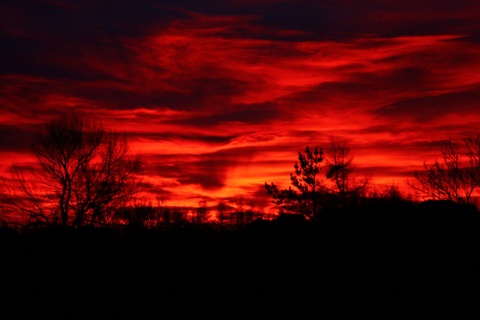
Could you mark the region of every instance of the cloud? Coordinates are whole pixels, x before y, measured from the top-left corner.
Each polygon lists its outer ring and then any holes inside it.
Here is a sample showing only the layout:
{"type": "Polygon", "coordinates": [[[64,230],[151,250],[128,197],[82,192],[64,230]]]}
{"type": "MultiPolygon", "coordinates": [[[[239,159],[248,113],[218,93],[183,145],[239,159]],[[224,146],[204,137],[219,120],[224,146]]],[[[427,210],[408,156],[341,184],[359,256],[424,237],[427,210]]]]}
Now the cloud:
{"type": "Polygon", "coordinates": [[[452,115],[459,114],[466,116],[478,116],[478,112],[480,105],[480,86],[469,90],[453,92],[439,95],[416,98],[400,101],[390,105],[381,108],[376,111],[380,115],[396,119],[400,118],[404,119],[407,118],[414,121],[423,123],[426,121],[431,121],[440,118],[444,118],[452,115]]]}
{"type": "Polygon", "coordinates": [[[2,138],[0,141],[0,150],[10,152],[24,152],[28,151],[31,145],[32,139],[34,135],[38,128],[34,127],[19,127],[11,125],[0,125],[0,135],[2,138]]]}
{"type": "Polygon", "coordinates": [[[276,118],[282,116],[278,106],[273,103],[253,103],[255,104],[234,105],[230,105],[229,110],[221,110],[213,111],[212,114],[204,115],[206,114],[197,114],[193,113],[191,117],[186,117],[182,119],[176,119],[169,123],[173,123],[184,126],[203,127],[207,126],[212,127],[227,123],[236,124],[246,124],[251,125],[263,123],[267,123],[276,118]]]}
{"type": "Polygon", "coordinates": [[[261,199],[262,205],[267,205],[262,195],[264,182],[271,181],[287,186],[297,153],[307,146],[326,146],[332,135],[344,138],[350,143],[360,172],[373,171],[383,182],[393,177],[400,179],[437,154],[438,141],[478,131],[479,113],[480,23],[477,16],[480,5],[462,0],[447,4],[429,1],[226,1],[144,1],[140,4],[126,1],[87,2],[52,0],[18,2],[8,0],[0,3],[0,40],[8,50],[0,51],[0,154],[6,157],[27,155],[29,138],[44,120],[66,110],[78,112],[86,117],[99,121],[108,129],[125,132],[133,151],[141,153],[146,161],[145,189],[150,193],[167,197],[178,204],[204,196],[223,198],[246,196],[261,199]]]}

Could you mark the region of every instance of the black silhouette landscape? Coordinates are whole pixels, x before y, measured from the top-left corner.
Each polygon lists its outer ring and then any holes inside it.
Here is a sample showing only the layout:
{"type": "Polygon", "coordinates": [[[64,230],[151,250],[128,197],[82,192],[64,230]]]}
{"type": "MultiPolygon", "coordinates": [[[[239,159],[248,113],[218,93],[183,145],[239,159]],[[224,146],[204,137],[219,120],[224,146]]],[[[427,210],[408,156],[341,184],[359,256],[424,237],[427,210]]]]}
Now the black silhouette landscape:
{"type": "Polygon", "coordinates": [[[132,204],[131,200],[140,190],[141,158],[129,156],[127,141],[75,115],[56,117],[45,123],[45,130],[33,141],[32,150],[38,165],[15,166],[11,180],[5,180],[2,194],[3,226],[0,230],[3,280],[1,295],[4,315],[10,318],[35,318],[42,316],[65,318],[118,317],[136,318],[141,317],[274,318],[282,316],[297,318],[377,316],[386,318],[451,316],[458,317],[476,314],[477,300],[474,292],[479,284],[480,216],[472,196],[480,181],[480,138],[465,138],[468,161],[463,162],[459,146],[450,142],[442,148],[444,163],[425,164],[426,174],[415,173],[419,186],[410,181],[412,189],[436,200],[417,201],[405,196],[393,185],[382,193],[366,193],[369,179],[357,177],[349,145],[334,141],[326,153],[317,148],[299,152],[291,178],[292,187],[281,191],[274,183],[265,183],[266,190],[281,210],[275,217],[227,206],[217,207],[216,220],[211,216],[205,202],[201,202],[193,213],[183,208],[132,204]]]}
{"type": "Polygon", "coordinates": [[[274,221],[257,221],[236,230],[217,230],[211,227],[190,225],[174,226],[166,230],[150,230],[130,225],[122,229],[104,228],[59,228],[39,229],[22,234],[6,228],[1,230],[2,269],[4,276],[1,289],[3,313],[7,318],[36,318],[43,315],[65,318],[116,317],[136,318],[141,317],[275,318],[281,316],[296,318],[378,316],[384,318],[424,317],[461,317],[477,315],[478,302],[475,293],[478,287],[479,222],[478,211],[444,201],[410,206],[404,203],[378,204],[352,212],[341,210],[327,214],[314,223],[286,215],[274,221]]]}
{"type": "Polygon", "coordinates": [[[343,319],[479,318],[480,184],[480,30],[478,1],[394,1],[224,0],[220,1],[162,0],[153,1],[1,0],[0,11],[0,319],[343,319]]]}

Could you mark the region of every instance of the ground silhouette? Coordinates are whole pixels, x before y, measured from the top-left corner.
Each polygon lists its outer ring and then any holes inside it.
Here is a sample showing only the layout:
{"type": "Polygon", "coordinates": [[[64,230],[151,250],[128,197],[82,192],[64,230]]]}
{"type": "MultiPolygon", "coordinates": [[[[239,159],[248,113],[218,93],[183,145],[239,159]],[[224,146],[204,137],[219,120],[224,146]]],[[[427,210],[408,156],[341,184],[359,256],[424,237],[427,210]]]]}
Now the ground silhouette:
{"type": "Polygon", "coordinates": [[[5,319],[22,318],[38,318],[45,315],[71,319],[120,316],[124,318],[166,317],[171,318],[193,317],[222,318],[300,318],[378,316],[383,318],[432,317],[440,314],[455,317],[478,316],[479,261],[480,245],[480,220],[476,209],[449,203],[428,202],[420,205],[408,204],[404,210],[371,205],[367,210],[326,212],[315,221],[308,221],[301,216],[285,216],[273,221],[257,220],[241,229],[223,230],[203,227],[193,224],[175,228],[158,230],[132,226],[123,229],[103,228],[57,228],[39,229],[21,233],[4,227],[0,233],[3,279],[1,289],[2,312],[5,319]]]}

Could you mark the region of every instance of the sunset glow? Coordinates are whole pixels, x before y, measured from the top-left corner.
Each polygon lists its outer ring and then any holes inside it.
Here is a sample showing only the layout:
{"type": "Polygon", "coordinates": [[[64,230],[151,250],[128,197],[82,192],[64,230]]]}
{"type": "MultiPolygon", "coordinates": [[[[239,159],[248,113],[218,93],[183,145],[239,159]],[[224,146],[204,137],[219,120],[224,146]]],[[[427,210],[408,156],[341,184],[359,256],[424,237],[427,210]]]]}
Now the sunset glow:
{"type": "Polygon", "coordinates": [[[192,1],[107,1],[101,5],[88,1],[61,0],[7,1],[0,3],[0,37],[3,49],[0,54],[0,168],[5,176],[11,164],[28,160],[30,142],[44,121],[64,111],[75,111],[87,118],[101,122],[105,128],[126,133],[132,152],[142,154],[145,162],[144,193],[153,200],[158,198],[173,206],[196,206],[203,197],[213,206],[221,200],[245,199],[267,212],[272,204],[263,184],[270,181],[287,188],[297,154],[307,146],[327,148],[331,136],[343,138],[350,144],[359,174],[369,176],[378,185],[396,184],[402,187],[424,163],[438,157],[438,144],[450,138],[457,139],[480,133],[480,4],[463,0],[441,4],[436,1],[242,1],[238,0],[198,2],[192,1]]]}

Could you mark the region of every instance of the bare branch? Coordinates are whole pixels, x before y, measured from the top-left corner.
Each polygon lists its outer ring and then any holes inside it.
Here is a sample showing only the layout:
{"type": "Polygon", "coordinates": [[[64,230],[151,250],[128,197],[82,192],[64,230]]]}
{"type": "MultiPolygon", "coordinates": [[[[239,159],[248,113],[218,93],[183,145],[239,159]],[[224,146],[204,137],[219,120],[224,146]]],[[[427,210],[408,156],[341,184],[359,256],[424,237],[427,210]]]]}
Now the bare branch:
{"type": "Polygon", "coordinates": [[[480,134],[475,137],[468,137],[463,140],[463,145],[460,145],[450,140],[439,148],[443,159],[437,160],[431,164],[424,163],[424,170],[421,172],[415,172],[416,183],[408,180],[406,182],[410,187],[425,198],[444,200],[451,200],[460,203],[465,203],[469,204],[473,202],[472,197],[473,193],[477,190],[480,185],[480,134]]]}
{"type": "Polygon", "coordinates": [[[31,223],[59,224],[64,226],[69,225],[76,227],[87,223],[94,224],[101,220],[105,220],[105,215],[122,202],[129,201],[137,193],[139,185],[138,181],[142,167],[140,157],[129,155],[126,137],[112,132],[106,132],[101,126],[87,121],[75,115],[63,115],[45,123],[44,131],[38,134],[32,145],[33,154],[36,160],[36,167],[13,167],[13,174],[11,186],[2,191],[2,203],[29,217],[31,223]]]}

